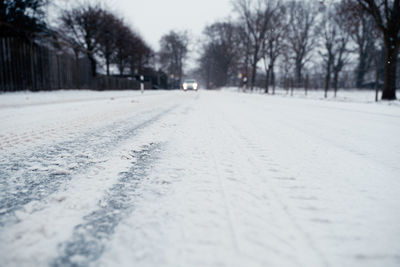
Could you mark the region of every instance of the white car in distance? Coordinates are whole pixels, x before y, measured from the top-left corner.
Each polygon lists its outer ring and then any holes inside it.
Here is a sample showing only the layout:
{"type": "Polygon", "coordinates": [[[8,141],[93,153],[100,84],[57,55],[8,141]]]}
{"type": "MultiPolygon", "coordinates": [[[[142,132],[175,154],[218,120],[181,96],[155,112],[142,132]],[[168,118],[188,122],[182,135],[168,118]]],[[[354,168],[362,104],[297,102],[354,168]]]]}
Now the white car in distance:
{"type": "Polygon", "coordinates": [[[188,79],[184,81],[182,85],[182,89],[185,91],[189,90],[193,90],[197,91],[198,89],[198,84],[196,80],[192,79],[188,79]]]}

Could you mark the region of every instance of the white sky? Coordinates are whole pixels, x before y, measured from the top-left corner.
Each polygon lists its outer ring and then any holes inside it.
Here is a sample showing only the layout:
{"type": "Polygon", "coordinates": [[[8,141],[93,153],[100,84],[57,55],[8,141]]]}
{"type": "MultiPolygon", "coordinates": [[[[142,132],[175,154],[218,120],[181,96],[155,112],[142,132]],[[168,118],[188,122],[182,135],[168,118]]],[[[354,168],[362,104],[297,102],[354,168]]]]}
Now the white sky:
{"type": "Polygon", "coordinates": [[[204,27],[207,25],[232,15],[232,9],[231,0],[108,0],[106,5],[123,17],[127,23],[131,24],[135,30],[140,33],[143,38],[156,50],[158,50],[160,38],[171,30],[188,30],[191,35],[195,38],[200,36],[204,27]]]}

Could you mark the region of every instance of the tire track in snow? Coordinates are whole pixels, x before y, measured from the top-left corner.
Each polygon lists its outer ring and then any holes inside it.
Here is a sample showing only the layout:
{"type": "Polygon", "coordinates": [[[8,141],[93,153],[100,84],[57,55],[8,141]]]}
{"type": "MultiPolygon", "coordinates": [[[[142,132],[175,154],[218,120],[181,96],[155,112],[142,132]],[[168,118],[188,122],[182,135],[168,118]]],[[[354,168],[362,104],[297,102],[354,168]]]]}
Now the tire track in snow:
{"type": "MultiPolygon", "coordinates": [[[[62,116],[60,118],[51,116],[46,118],[47,112],[45,107],[46,103],[41,104],[37,110],[33,110],[30,112],[38,112],[37,117],[30,121],[28,125],[24,125],[25,130],[20,131],[11,126],[12,131],[6,131],[0,134],[0,152],[6,153],[10,151],[22,150],[26,150],[26,146],[35,147],[39,147],[43,143],[47,144],[54,140],[65,140],[67,136],[74,137],[76,133],[86,131],[89,126],[98,127],[96,122],[101,122],[113,120],[114,121],[122,116],[126,118],[131,117],[125,115],[132,112],[132,105],[126,106],[125,97],[112,97],[97,99],[94,96],[94,100],[89,100],[84,104],[76,106],[80,101],[67,100],[71,108],[67,109],[65,104],[63,110],[61,107],[64,101],[58,102],[58,101],[47,103],[54,106],[54,114],[72,111],[70,119],[62,116]],[[102,100],[109,99],[109,101],[95,102],[98,105],[105,105],[103,112],[93,112],[92,108],[94,104],[89,102],[102,100]],[[116,109],[111,108],[111,102],[121,98],[121,106],[116,109]],[[87,110],[82,110],[88,103],[87,110]],[[37,120],[43,116],[44,120],[37,120]]],[[[9,125],[12,115],[17,122],[21,120],[21,114],[11,114],[9,110],[5,115],[0,115],[0,121],[3,117],[9,125]]],[[[129,101],[130,104],[138,104],[142,98],[156,95],[155,93],[150,95],[142,95],[137,100],[136,98],[129,101]]],[[[29,116],[26,112],[22,112],[25,116],[29,116]]],[[[22,111],[27,107],[22,105],[22,111]]]]}
{"type": "MultiPolygon", "coordinates": [[[[241,243],[237,232],[236,221],[234,215],[232,211],[231,201],[227,192],[225,188],[224,178],[222,177],[220,168],[215,155],[215,151],[212,150],[210,154],[211,154],[212,161],[214,166],[212,167],[215,169],[219,187],[223,197],[224,205],[226,212],[233,244],[236,251],[240,253],[240,246],[239,244],[241,243]]],[[[212,136],[211,134],[208,136],[212,136]]]]}
{"type": "MultiPolygon", "coordinates": [[[[286,224],[291,226],[287,230],[291,232],[292,236],[289,240],[287,236],[277,236],[273,233],[270,233],[273,237],[281,242],[288,244],[293,242],[292,238],[296,237],[298,243],[303,244],[302,249],[308,250],[315,255],[313,261],[317,260],[319,266],[325,266],[329,267],[330,265],[325,256],[318,248],[309,235],[297,222],[296,219],[282,200],[280,196],[271,183],[266,179],[261,180],[261,174],[265,172],[265,161],[274,166],[272,173],[273,172],[280,167],[268,159],[267,161],[260,160],[261,157],[257,157],[258,153],[259,145],[253,145],[246,136],[242,134],[242,130],[235,125],[231,118],[227,116],[223,110],[217,107],[213,118],[221,123],[218,128],[221,133],[221,136],[227,136],[226,140],[230,141],[232,149],[236,151],[245,158],[247,158],[247,162],[252,168],[254,173],[260,174],[255,176],[259,182],[260,185],[264,184],[263,188],[270,192],[269,197],[271,198],[270,203],[273,203],[276,207],[273,214],[286,224]]],[[[288,253],[281,251],[278,247],[273,249],[277,254],[283,256],[297,265],[306,266],[302,259],[298,259],[290,252],[288,253]]]]}
{"type": "MultiPolygon", "coordinates": [[[[382,191],[382,186],[387,181],[382,179],[379,183],[372,180],[363,179],[363,172],[366,179],[373,176],[367,174],[369,166],[376,166],[380,163],[371,164],[361,155],[347,150],[352,148],[343,149],[332,144],[329,140],[340,140],[331,137],[338,136],[337,132],[322,135],[316,127],[309,127],[303,123],[310,121],[286,114],[275,117],[273,112],[268,117],[252,116],[243,109],[231,113],[221,109],[222,115],[228,123],[234,125],[231,132],[244,142],[236,142],[245,148],[256,166],[266,171],[267,189],[272,188],[280,201],[282,206],[287,214],[277,214],[280,218],[293,220],[300,231],[298,237],[303,236],[318,254],[314,257],[323,261],[315,266],[334,266],[341,262],[342,266],[362,266],[378,264],[392,266],[399,254],[391,248],[385,248],[390,239],[384,236],[388,231],[378,229],[365,231],[362,227],[374,229],[374,218],[355,216],[365,210],[386,211],[390,205],[380,206],[375,203],[383,200],[375,196],[376,192],[385,192],[394,199],[391,190],[382,191]],[[263,160],[262,156],[269,155],[273,162],[278,163],[269,171],[267,165],[269,160],[263,160]],[[335,160],[330,160],[330,155],[334,155],[343,161],[335,164],[335,160]],[[369,190],[370,182],[375,182],[378,186],[373,190],[369,190]],[[362,261],[357,255],[365,255],[362,261]],[[247,123],[248,127],[239,127],[247,123]],[[346,169],[348,163],[352,168],[346,169]],[[375,245],[370,242],[376,240],[375,245]],[[379,259],[382,254],[386,256],[379,259]],[[271,151],[261,151],[267,149],[271,151]]],[[[393,175],[386,166],[376,173],[375,178],[383,176],[388,172],[388,182],[393,175]]],[[[332,116],[336,121],[327,125],[333,130],[339,117],[332,116]]],[[[313,117],[312,126],[318,125],[318,119],[313,117]]],[[[304,252],[296,255],[312,254],[307,252],[305,243],[304,252]]],[[[293,241],[296,247],[302,243],[293,241]]],[[[350,132],[349,137],[357,136],[350,132]]],[[[320,128],[325,125],[320,123],[320,128]]],[[[369,153],[375,155],[380,153],[369,153]]],[[[303,266],[313,266],[309,264],[303,266]]]]}
{"type": "MultiPolygon", "coordinates": [[[[271,194],[274,198],[276,203],[280,207],[280,211],[286,216],[280,216],[280,218],[286,217],[286,222],[290,222],[292,229],[296,232],[296,236],[301,236],[304,240],[304,245],[310,249],[315,256],[314,259],[318,259],[320,262],[320,266],[325,266],[329,267],[330,265],[327,260],[325,256],[315,243],[311,237],[308,233],[297,221],[296,217],[293,215],[288,206],[286,206],[278,192],[274,188],[272,184],[269,184],[268,189],[272,194],[271,194]]],[[[249,161],[257,172],[262,173],[262,169],[258,159],[254,155],[254,151],[249,150],[244,146],[238,142],[238,146],[243,153],[248,157],[249,161]]],[[[295,181],[290,177],[281,177],[275,176],[274,179],[280,179],[290,181],[295,181]]],[[[241,139],[248,141],[247,138],[240,134],[241,139]]],[[[273,173],[277,169],[272,169],[271,169],[273,173]]],[[[275,165],[278,169],[281,166],[275,165]]]]}
{"type": "Polygon", "coordinates": [[[104,251],[107,241],[110,239],[121,220],[130,214],[134,208],[133,204],[136,197],[140,196],[139,188],[141,182],[145,179],[161,151],[161,144],[156,143],[152,143],[138,151],[134,151],[132,156],[136,160],[133,164],[129,171],[121,172],[118,183],[111,187],[103,200],[99,202],[98,209],[84,217],[85,222],[76,226],[72,235],[71,239],[59,245],[60,255],[52,261],[51,266],[86,266],[100,258],[104,251]]]}
{"type": "Polygon", "coordinates": [[[119,143],[133,136],[140,130],[152,124],[177,107],[175,106],[165,109],[156,109],[149,112],[145,112],[125,120],[120,121],[109,125],[86,132],[70,140],[47,146],[39,146],[31,150],[5,155],[0,155],[0,229],[6,225],[15,223],[19,220],[15,213],[24,206],[32,201],[41,201],[56,191],[67,181],[73,179],[74,175],[87,171],[92,167],[101,162],[101,158],[107,155],[108,152],[119,143]]]}
{"type": "MultiPolygon", "coordinates": [[[[289,249],[293,249],[290,240],[285,236],[279,235],[277,230],[278,226],[272,217],[276,215],[271,208],[273,200],[270,195],[266,191],[262,182],[258,178],[259,174],[263,173],[263,170],[254,167],[248,159],[248,155],[240,143],[243,141],[235,137],[236,132],[231,131],[232,126],[232,122],[221,117],[222,113],[217,112],[213,112],[219,115],[213,118],[219,123],[213,122],[220,127],[215,127],[218,131],[218,136],[225,136],[225,153],[229,152],[235,160],[232,164],[238,166],[242,166],[239,168],[235,168],[236,176],[241,178],[239,186],[238,180],[227,180],[226,185],[229,189],[226,193],[230,195],[229,202],[231,202],[231,211],[236,231],[235,234],[240,241],[240,245],[247,249],[239,250],[238,252],[249,257],[252,253],[248,251],[250,246],[254,250],[264,251],[269,253],[270,257],[250,256],[250,258],[255,257],[260,264],[273,265],[274,259],[276,255],[287,260],[287,264],[297,264],[292,254],[289,249]],[[252,205],[257,208],[243,206],[238,204],[234,204],[246,198],[246,193],[252,200],[252,205]],[[254,224],[254,221],[260,219],[263,226],[254,224]],[[245,213],[250,219],[250,221],[242,218],[245,213]],[[259,235],[253,236],[258,231],[259,235]],[[249,225],[251,230],[249,231],[249,225]]],[[[229,169],[225,168],[225,172],[229,169]]]]}

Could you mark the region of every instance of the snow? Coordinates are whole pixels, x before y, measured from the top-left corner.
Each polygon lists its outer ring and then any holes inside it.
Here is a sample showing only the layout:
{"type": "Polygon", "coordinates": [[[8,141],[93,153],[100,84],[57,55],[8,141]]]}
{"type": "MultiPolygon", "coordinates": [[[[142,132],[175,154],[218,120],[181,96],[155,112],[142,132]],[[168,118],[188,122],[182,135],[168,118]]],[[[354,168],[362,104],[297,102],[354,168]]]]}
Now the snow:
{"type": "MultiPolygon", "coordinates": [[[[293,89],[293,96],[290,90],[286,90],[280,87],[276,87],[275,94],[277,96],[293,98],[309,99],[322,100],[329,102],[341,102],[364,103],[375,103],[375,91],[370,89],[338,89],[336,98],[334,94],[333,88],[328,90],[327,98],[324,97],[324,89],[308,89],[307,94],[305,92],[304,88],[293,89]]],[[[400,101],[381,101],[381,92],[379,92],[378,97],[379,101],[378,104],[383,105],[393,105],[400,106],[400,101]]],[[[236,87],[231,87],[229,88],[224,88],[223,91],[237,92],[241,92],[244,90],[236,87]]],[[[265,88],[255,88],[253,93],[260,94],[265,94],[265,88]]],[[[272,86],[269,89],[269,94],[272,95],[272,86]]],[[[247,93],[252,93],[248,88],[247,93]]]]}
{"type": "Polygon", "coordinates": [[[111,92],[69,91],[38,93],[17,93],[0,95],[0,204],[0,257],[4,266],[298,266],[400,266],[400,182],[398,178],[400,153],[400,107],[368,101],[356,93],[344,101],[327,101],[312,97],[294,97],[239,93],[235,90],[193,92],[165,91],[136,92],[122,91],[111,92]]]}

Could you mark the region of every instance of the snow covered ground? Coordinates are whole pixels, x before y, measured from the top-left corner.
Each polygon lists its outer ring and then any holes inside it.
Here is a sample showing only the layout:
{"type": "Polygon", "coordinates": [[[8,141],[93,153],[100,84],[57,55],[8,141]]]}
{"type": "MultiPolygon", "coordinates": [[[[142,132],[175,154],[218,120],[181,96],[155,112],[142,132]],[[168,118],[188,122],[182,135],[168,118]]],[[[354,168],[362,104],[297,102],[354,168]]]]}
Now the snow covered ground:
{"type": "MultiPolygon", "coordinates": [[[[275,91],[275,95],[285,97],[296,98],[315,99],[327,101],[334,101],[364,103],[375,103],[375,91],[366,89],[362,90],[356,89],[338,89],[336,98],[334,95],[333,89],[329,89],[326,100],[324,97],[324,89],[317,89],[319,90],[312,89],[308,90],[306,96],[304,88],[294,89],[292,96],[290,90],[286,90],[282,88],[277,87],[275,91]]],[[[395,105],[400,106],[400,101],[381,101],[377,104],[386,105],[395,105]]],[[[236,87],[232,87],[231,88],[227,88],[223,89],[233,92],[240,92],[243,90],[236,87]]],[[[259,94],[264,94],[264,88],[257,88],[252,92],[259,94]]],[[[378,99],[381,100],[381,91],[378,94],[378,99]]],[[[272,88],[269,89],[269,94],[272,94],[272,88]]],[[[397,93],[398,99],[400,97],[397,93]]],[[[250,90],[247,91],[250,93],[250,90]]]]}
{"type": "Polygon", "coordinates": [[[389,266],[400,266],[400,107],[396,105],[331,101],[219,91],[181,92],[175,91],[127,92],[63,91],[59,92],[0,94],[0,266],[267,266],[389,266]]]}

